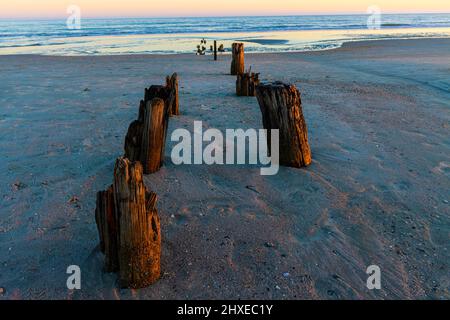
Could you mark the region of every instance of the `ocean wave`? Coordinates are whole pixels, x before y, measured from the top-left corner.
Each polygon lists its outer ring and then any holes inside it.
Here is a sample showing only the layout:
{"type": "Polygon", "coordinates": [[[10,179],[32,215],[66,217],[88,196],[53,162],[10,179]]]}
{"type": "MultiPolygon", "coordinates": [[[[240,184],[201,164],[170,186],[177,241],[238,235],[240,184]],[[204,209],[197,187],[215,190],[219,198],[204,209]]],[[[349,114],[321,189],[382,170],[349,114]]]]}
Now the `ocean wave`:
{"type": "MultiPolygon", "coordinates": [[[[203,33],[250,32],[311,30],[367,29],[368,15],[342,15],[340,16],[297,16],[275,17],[256,17],[182,18],[99,19],[82,19],[81,30],[68,30],[65,20],[33,21],[0,21],[0,38],[64,38],[98,36],[136,35],[153,34],[185,34],[190,33],[199,34],[203,33]]],[[[450,27],[450,14],[415,14],[397,15],[383,14],[381,18],[381,27],[391,28],[432,27],[450,27]]]]}
{"type": "Polygon", "coordinates": [[[60,55],[71,54],[83,55],[94,54],[168,53],[192,53],[199,38],[208,37],[208,33],[215,34],[208,38],[228,42],[230,46],[232,41],[246,41],[246,50],[253,52],[269,52],[322,50],[336,47],[347,41],[381,39],[395,37],[391,31],[402,32],[404,36],[435,36],[436,32],[429,34],[422,30],[422,34],[416,35],[418,28],[435,27],[450,27],[450,14],[439,14],[437,15],[383,15],[381,25],[383,34],[375,33],[367,35],[367,15],[341,16],[310,16],[264,17],[185,18],[147,19],[83,19],[81,30],[68,30],[64,21],[28,21],[10,22],[0,21],[0,49],[7,54],[11,52],[60,55]],[[307,38],[291,37],[289,31],[313,31],[316,30],[324,30],[316,36],[326,40],[328,33],[329,41],[319,41],[309,38],[317,34],[313,32],[307,38]],[[270,32],[276,33],[280,36],[269,38],[270,32]],[[123,36],[128,38],[119,38],[115,36],[123,36]],[[263,32],[264,36],[257,36],[263,32]],[[344,32],[349,29],[353,32],[344,32]]]}

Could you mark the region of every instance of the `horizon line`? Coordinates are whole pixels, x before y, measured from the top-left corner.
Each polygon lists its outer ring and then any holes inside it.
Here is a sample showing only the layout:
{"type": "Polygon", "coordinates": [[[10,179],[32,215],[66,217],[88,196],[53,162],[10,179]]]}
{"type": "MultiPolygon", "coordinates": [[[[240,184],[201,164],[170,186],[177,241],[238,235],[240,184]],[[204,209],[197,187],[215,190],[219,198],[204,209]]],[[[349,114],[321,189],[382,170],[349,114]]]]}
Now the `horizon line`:
{"type": "MultiPolygon", "coordinates": [[[[180,16],[176,15],[150,16],[135,16],[131,15],[127,16],[87,16],[82,19],[165,19],[188,18],[230,18],[234,17],[238,18],[259,17],[285,17],[318,16],[341,16],[364,15],[370,15],[364,12],[359,13],[355,12],[351,12],[349,13],[312,13],[290,14],[275,14],[269,15],[265,14],[257,15],[259,14],[253,15],[190,15],[180,16]]],[[[3,20],[11,21],[14,20],[18,21],[19,20],[54,20],[67,19],[68,16],[52,17],[0,17],[0,21],[3,20]]],[[[386,12],[381,15],[405,15],[422,14],[426,15],[439,14],[450,14],[450,12],[386,12]]]]}

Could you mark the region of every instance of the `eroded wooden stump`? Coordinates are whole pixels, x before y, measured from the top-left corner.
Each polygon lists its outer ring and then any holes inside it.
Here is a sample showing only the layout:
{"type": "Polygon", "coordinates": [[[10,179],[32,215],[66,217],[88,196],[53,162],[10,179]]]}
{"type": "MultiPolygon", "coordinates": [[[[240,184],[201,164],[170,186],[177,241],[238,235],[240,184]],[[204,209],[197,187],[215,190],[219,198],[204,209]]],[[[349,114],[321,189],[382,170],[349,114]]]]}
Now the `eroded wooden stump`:
{"type": "Polygon", "coordinates": [[[143,165],[145,174],[150,174],[158,171],[163,164],[168,124],[170,114],[179,115],[178,82],[178,77],[175,72],[172,76],[166,78],[166,86],[154,85],[145,89],[144,99],[140,101],[139,112],[138,119],[132,122],[129,126],[124,145],[125,156],[132,161],[140,161],[143,165]],[[161,106],[160,101],[162,101],[162,108],[161,106]]]}
{"type": "Polygon", "coordinates": [[[147,190],[143,181],[143,170],[142,165],[138,162],[131,162],[125,158],[119,158],[116,162],[114,173],[114,183],[113,188],[119,228],[118,240],[119,279],[121,287],[132,288],[140,288],[148,286],[154,283],[160,276],[161,233],[160,230],[160,223],[156,208],[156,194],[147,190]]]}
{"type": "Polygon", "coordinates": [[[236,75],[245,73],[244,72],[245,65],[244,56],[244,44],[242,43],[233,43],[232,46],[232,56],[231,71],[231,75],[236,75]]]}
{"type": "Polygon", "coordinates": [[[268,129],[268,146],[270,151],[271,141],[270,129],[279,129],[279,140],[280,164],[291,167],[302,167],[310,165],[312,161],[310,147],[308,141],[307,127],[305,121],[302,110],[301,101],[301,94],[294,85],[285,84],[281,82],[273,82],[275,83],[263,84],[256,86],[256,94],[262,114],[263,125],[265,129],[268,129]]]}
{"type": "Polygon", "coordinates": [[[256,94],[256,86],[260,84],[259,75],[259,73],[252,73],[250,69],[248,72],[242,74],[238,74],[237,76],[236,85],[236,94],[239,96],[255,96],[256,94]]]}
{"type": "Polygon", "coordinates": [[[160,275],[161,238],[160,222],[156,208],[157,197],[155,193],[148,191],[143,182],[143,169],[140,162],[132,162],[126,158],[118,158],[115,165],[113,185],[106,191],[99,192],[97,196],[96,221],[100,237],[100,245],[105,255],[105,271],[110,272],[119,272],[119,282],[121,287],[128,288],[141,288],[149,286],[159,279],[160,275]]]}
{"type": "Polygon", "coordinates": [[[164,159],[166,136],[168,124],[168,116],[166,110],[165,102],[162,99],[156,98],[147,103],[144,115],[144,125],[143,125],[140,161],[143,165],[145,174],[149,174],[157,172],[162,167],[164,159]]]}

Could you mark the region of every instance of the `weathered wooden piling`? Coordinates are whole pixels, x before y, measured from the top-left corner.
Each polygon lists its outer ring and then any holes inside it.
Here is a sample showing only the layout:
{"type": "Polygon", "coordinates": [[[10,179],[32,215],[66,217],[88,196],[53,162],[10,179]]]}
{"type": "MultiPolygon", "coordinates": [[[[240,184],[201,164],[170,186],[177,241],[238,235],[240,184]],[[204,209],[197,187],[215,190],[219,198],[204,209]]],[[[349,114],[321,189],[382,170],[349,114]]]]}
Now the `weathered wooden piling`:
{"type": "Polygon", "coordinates": [[[218,41],[214,40],[214,60],[217,61],[217,42],[218,41]]]}
{"type": "Polygon", "coordinates": [[[302,110],[301,101],[301,94],[294,85],[286,84],[279,82],[265,84],[261,84],[256,87],[256,95],[261,109],[264,128],[269,130],[268,137],[268,146],[270,151],[271,141],[270,129],[279,129],[279,140],[280,164],[291,167],[301,167],[310,165],[312,161],[310,147],[308,141],[307,127],[305,121],[302,110]]]}
{"type": "Polygon", "coordinates": [[[245,73],[244,72],[245,65],[244,56],[244,44],[242,43],[233,43],[232,46],[232,56],[231,71],[231,75],[236,75],[245,73]]]}
{"type": "Polygon", "coordinates": [[[150,174],[158,171],[163,164],[169,116],[179,114],[179,99],[178,76],[175,72],[172,76],[166,76],[166,85],[154,85],[145,89],[144,99],[140,101],[139,112],[138,119],[132,122],[129,126],[124,145],[125,156],[132,161],[141,161],[145,174],[150,174]]]}
{"type": "Polygon", "coordinates": [[[242,74],[238,74],[237,76],[236,85],[236,94],[239,96],[255,96],[256,94],[256,86],[260,84],[259,75],[259,73],[253,73],[252,74],[251,69],[246,72],[242,74]]]}
{"type": "Polygon", "coordinates": [[[155,98],[146,103],[143,109],[140,108],[140,120],[133,121],[130,125],[126,136],[124,145],[125,157],[132,161],[140,161],[143,166],[145,175],[157,172],[163,165],[168,124],[168,118],[167,107],[163,99],[155,98]]]}
{"type": "Polygon", "coordinates": [[[160,276],[161,235],[159,219],[156,208],[156,203],[157,199],[156,194],[147,190],[143,181],[143,170],[142,165],[138,162],[131,162],[125,158],[119,158],[116,162],[114,173],[114,184],[113,188],[114,192],[115,205],[117,212],[117,221],[119,226],[118,233],[119,282],[122,287],[131,288],[142,288],[153,284],[160,276]]]}
{"type": "Polygon", "coordinates": [[[145,174],[157,173],[163,164],[164,158],[166,135],[168,124],[168,118],[164,101],[158,98],[155,98],[147,103],[144,115],[144,122],[142,134],[141,149],[141,162],[143,165],[145,174]]]}
{"type": "Polygon", "coordinates": [[[159,279],[160,273],[161,239],[160,221],[157,212],[156,205],[157,197],[155,193],[148,191],[143,182],[143,169],[140,162],[132,162],[128,159],[123,157],[116,160],[113,185],[105,191],[99,192],[97,196],[96,221],[100,237],[100,246],[105,255],[105,271],[110,272],[119,272],[119,283],[122,288],[141,288],[149,286],[159,279]]]}

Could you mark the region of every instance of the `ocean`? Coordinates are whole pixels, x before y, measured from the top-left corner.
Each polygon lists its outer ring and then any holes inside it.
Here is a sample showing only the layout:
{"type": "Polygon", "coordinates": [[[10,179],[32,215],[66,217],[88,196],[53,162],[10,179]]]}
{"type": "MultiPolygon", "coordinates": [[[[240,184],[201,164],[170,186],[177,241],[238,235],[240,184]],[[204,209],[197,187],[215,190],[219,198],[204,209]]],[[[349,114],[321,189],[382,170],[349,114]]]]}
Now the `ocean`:
{"type": "Polygon", "coordinates": [[[90,55],[125,54],[138,54],[147,53],[160,54],[191,53],[196,51],[196,47],[202,38],[206,38],[208,50],[212,40],[216,40],[228,49],[233,41],[241,41],[245,43],[247,52],[274,52],[320,50],[335,48],[347,41],[431,37],[450,37],[450,14],[387,14],[380,16],[379,30],[373,30],[368,27],[369,15],[331,15],[244,17],[157,18],[89,19],[81,19],[80,29],[69,29],[65,19],[57,20],[0,20],[0,54],[90,55]]]}

